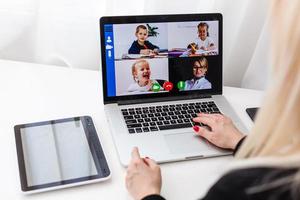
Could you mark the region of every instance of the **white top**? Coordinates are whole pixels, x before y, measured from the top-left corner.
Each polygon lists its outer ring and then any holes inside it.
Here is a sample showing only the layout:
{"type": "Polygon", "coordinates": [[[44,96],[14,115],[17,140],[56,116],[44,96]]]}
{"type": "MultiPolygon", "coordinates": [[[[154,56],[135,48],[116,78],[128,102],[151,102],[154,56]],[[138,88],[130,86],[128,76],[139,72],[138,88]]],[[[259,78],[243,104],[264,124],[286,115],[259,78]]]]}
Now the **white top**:
{"type": "Polygon", "coordinates": [[[185,81],[185,86],[184,90],[190,90],[207,89],[211,89],[212,87],[211,83],[204,77],[202,77],[198,79],[193,79],[185,81]]]}
{"type": "MultiPolygon", "coordinates": [[[[102,99],[102,81],[101,76],[98,71],[75,69],[71,69],[63,67],[0,60],[0,108],[1,112],[0,119],[0,159],[1,157],[0,177],[1,199],[27,200],[31,199],[48,200],[61,200],[70,199],[74,200],[93,199],[131,200],[125,186],[125,168],[121,166],[114,145],[104,113],[104,107],[102,99]],[[13,126],[17,124],[69,117],[77,116],[90,115],[93,119],[102,146],[112,173],[112,177],[109,181],[49,192],[31,196],[24,196],[21,192],[16,150],[13,126]]],[[[211,186],[223,173],[225,169],[233,160],[231,156],[223,156],[225,157],[201,159],[189,161],[170,163],[161,165],[163,180],[162,194],[165,198],[174,200],[191,199],[197,199],[204,195],[211,186]]],[[[224,87],[224,95],[248,129],[253,125],[244,108],[259,106],[264,92],[260,91],[228,87],[224,87]]]]}
{"type": "MultiPolygon", "coordinates": [[[[152,85],[141,86],[136,82],[135,82],[131,84],[130,85],[127,90],[129,92],[147,92],[152,91],[151,88],[154,83],[159,83],[155,80],[150,80],[152,81],[152,85]]],[[[164,89],[161,86],[160,90],[164,89]]]]}
{"type": "Polygon", "coordinates": [[[203,46],[203,47],[207,48],[211,46],[211,44],[214,44],[214,42],[212,38],[208,37],[206,37],[206,39],[204,41],[202,40],[198,37],[199,38],[196,38],[195,42],[199,49],[203,46]]]}

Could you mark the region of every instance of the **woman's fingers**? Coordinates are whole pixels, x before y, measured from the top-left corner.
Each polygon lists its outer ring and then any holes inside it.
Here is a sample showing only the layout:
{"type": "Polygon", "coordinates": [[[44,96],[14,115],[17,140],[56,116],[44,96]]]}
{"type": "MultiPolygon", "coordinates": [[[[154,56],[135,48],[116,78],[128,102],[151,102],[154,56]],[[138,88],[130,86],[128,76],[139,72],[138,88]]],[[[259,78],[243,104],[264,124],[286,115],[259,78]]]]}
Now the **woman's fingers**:
{"type": "Polygon", "coordinates": [[[200,117],[193,118],[194,123],[195,122],[202,123],[211,127],[211,128],[216,125],[214,124],[216,123],[214,118],[209,117],[205,116],[198,116],[200,117]]]}
{"type": "Polygon", "coordinates": [[[137,147],[134,147],[131,153],[132,160],[136,160],[140,159],[140,156],[139,151],[137,147]]]}
{"type": "Polygon", "coordinates": [[[213,133],[205,128],[203,127],[198,127],[198,132],[197,130],[196,134],[201,136],[202,137],[208,140],[209,141],[211,141],[212,137],[212,135],[213,133]]]}
{"type": "Polygon", "coordinates": [[[154,168],[158,166],[156,162],[155,161],[151,159],[146,157],[144,160],[149,167],[153,169],[154,168]]]}

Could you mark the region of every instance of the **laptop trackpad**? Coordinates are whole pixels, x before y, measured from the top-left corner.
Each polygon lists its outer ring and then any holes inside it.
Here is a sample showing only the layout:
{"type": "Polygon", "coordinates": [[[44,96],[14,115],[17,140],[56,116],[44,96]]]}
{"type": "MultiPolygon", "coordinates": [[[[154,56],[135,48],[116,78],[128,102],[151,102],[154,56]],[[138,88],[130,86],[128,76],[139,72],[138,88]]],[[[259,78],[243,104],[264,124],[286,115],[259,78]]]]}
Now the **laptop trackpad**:
{"type": "Polygon", "coordinates": [[[165,135],[165,139],[171,153],[176,154],[180,154],[199,153],[205,151],[207,151],[210,147],[207,145],[205,140],[191,132],[185,132],[187,133],[182,133],[165,135]]]}

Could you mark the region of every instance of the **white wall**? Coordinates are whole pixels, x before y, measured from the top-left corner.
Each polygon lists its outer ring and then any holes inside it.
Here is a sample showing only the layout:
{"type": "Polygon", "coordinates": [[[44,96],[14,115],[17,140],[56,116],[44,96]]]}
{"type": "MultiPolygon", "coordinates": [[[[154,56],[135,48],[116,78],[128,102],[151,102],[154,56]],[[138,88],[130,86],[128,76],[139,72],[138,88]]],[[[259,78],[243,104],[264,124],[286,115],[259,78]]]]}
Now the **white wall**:
{"type": "MultiPolygon", "coordinates": [[[[77,68],[82,68],[98,70],[100,66],[99,29],[98,21],[101,16],[106,15],[119,15],[188,13],[219,12],[223,13],[224,23],[224,43],[223,47],[224,59],[224,84],[232,86],[241,86],[242,82],[244,87],[248,87],[243,81],[244,77],[247,76],[249,63],[261,63],[255,60],[263,59],[254,51],[264,52],[268,52],[268,40],[260,40],[262,32],[269,32],[268,28],[264,28],[268,14],[268,0],[200,0],[191,0],[187,1],[177,0],[168,1],[156,0],[87,0],[83,1],[79,0],[53,0],[49,1],[39,0],[0,0],[0,59],[7,59],[49,64],[53,64],[77,68]]],[[[264,66],[257,66],[261,68],[267,67],[268,63],[264,66]]]]}

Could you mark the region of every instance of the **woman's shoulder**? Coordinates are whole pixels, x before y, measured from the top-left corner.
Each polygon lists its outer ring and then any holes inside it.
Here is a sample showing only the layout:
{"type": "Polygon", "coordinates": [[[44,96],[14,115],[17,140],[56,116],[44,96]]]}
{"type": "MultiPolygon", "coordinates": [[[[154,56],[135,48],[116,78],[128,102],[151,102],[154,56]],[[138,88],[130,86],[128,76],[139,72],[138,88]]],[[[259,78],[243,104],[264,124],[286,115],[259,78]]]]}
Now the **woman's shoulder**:
{"type": "Polygon", "coordinates": [[[228,172],[220,178],[217,182],[209,191],[204,199],[205,200],[210,200],[220,198],[225,199],[229,199],[233,200],[237,199],[241,200],[246,199],[267,199],[274,195],[276,195],[270,199],[278,200],[285,196],[284,200],[285,199],[291,199],[291,193],[292,195],[290,184],[288,184],[289,177],[293,176],[298,172],[299,168],[288,168],[265,166],[258,167],[247,167],[239,169],[234,169],[228,172]],[[287,182],[283,182],[285,179],[287,182]]]}

